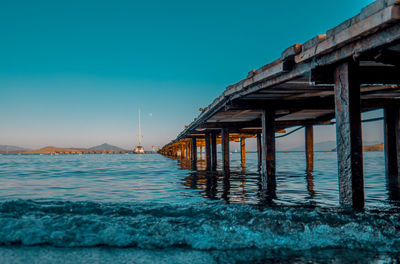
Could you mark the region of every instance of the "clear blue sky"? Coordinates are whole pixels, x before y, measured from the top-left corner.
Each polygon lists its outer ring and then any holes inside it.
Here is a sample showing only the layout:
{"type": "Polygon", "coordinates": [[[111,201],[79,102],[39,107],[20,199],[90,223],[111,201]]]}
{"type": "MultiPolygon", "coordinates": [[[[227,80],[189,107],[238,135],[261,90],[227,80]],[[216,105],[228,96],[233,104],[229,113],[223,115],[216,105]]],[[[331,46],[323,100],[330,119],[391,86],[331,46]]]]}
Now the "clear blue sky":
{"type": "MultiPolygon", "coordinates": [[[[90,146],[106,142],[124,147],[131,147],[137,143],[137,107],[141,107],[143,114],[143,130],[145,146],[162,145],[172,139],[199,114],[199,108],[207,105],[229,85],[245,77],[248,71],[261,66],[279,57],[282,51],[292,44],[301,43],[333,27],[358,12],[372,0],[300,1],[289,0],[283,1],[133,1],[123,0],[105,1],[97,0],[39,1],[1,0],[0,5],[0,144],[18,145],[33,148],[46,145],[69,146],[90,146]]],[[[379,126],[369,138],[380,137],[379,126]]],[[[317,137],[334,139],[334,134],[330,132],[326,135],[317,137]]],[[[291,140],[297,140],[295,135],[291,140]]]]}

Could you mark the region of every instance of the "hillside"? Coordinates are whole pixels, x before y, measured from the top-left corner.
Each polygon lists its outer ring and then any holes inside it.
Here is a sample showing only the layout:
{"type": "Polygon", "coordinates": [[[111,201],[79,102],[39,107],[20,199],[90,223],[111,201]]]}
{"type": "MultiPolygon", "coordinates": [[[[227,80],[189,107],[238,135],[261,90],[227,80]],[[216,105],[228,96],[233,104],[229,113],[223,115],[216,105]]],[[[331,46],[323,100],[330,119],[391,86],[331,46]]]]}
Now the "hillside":
{"type": "Polygon", "coordinates": [[[22,152],[25,154],[43,154],[60,153],[82,153],[82,151],[78,149],[64,148],[57,147],[53,146],[48,146],[37,150],[33,150],[22,152]]]}
{"type": "Polygon", "coordinates": [[[9,151],[10,152],[23,151],[27,151],[27,149],[22,147],[7,145],[0,145],[0,152],[5,152],[9,151]]]}
{"type": "Polygon", "coordinates": [[[382,144],[377,144],[373,145],[363,146],[363,150],[366,151],[384,151],[384,144],[380,143],[382,144]]]}
{"type": "Polygon", "coordinates": [[[111,151],[121,151],[125,150],[119,147],[115,146],[105,143],[103,144],[89,148],[87,149],[89,150],[93,150],[104,151],[102,150],[111,151]]]}

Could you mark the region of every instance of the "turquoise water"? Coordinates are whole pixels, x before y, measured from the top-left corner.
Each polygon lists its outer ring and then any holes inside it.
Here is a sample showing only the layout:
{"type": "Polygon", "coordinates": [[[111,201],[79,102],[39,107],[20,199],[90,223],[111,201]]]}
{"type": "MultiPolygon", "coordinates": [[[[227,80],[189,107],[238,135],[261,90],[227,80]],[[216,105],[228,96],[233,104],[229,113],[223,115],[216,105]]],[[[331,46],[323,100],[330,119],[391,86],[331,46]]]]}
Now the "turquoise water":
{"type": "MultiPolygon", "coordinates": [[[[366,208],[364,212],[347,211],[339,207],[336,162],[336,153],[315,153],[315,168],[312,174],[306,174],[304,152],[277,153],[277,181],[276,196],[272,197],[260,180],[255,153],[248,153],[245,171],[240,166],[240,155],[235,153],[231,155],[232,170],[229,176],[218,173],[194,172],[186,169],[188,164],[156,154],[136,155],[129,154],[105,155],[0,155],[0,263],[52,263],[56,262],[69,263],[230,263],[261,262],[265,263],[286,262],[300,263],[307,262],[324,263],[357,262],[386,263],[399,260],[400,234],[399,204],[395,197],[387,190],[384,169],[384,157],[382,152],[369,152],[364,154],[365,168],[366,208]]],[[[200,169],[205,165],[203,160],[197,165],[200,169]]]]}

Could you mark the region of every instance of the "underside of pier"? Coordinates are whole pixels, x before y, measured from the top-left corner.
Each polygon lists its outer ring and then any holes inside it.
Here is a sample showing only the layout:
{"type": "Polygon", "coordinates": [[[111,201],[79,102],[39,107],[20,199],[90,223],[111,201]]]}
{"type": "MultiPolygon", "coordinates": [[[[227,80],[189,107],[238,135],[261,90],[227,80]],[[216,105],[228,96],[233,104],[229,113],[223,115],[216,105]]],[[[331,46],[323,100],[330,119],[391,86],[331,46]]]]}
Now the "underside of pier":
{"type": "Polygon", "coordinates": [[[265,179],[270,185],[275,185],[275,132],[285,133],[285,129],[296,126],[306,126],[306,146],[307,170],[313,171],[313,125],[327,125],[336,122],[340,200],[342,205],[363,208],[364,200],[361,112],[384,108],[386,169],[388,181],[394,188],[399,185],[399,148],[400,64],[400,0],[379,0],[366,7],[356,16],[329,30],[324,35],[319,35],[303,44],[296,44],[284,50],[280,58],[258,69],[250,71],[245,79],[233,85],[228,86],[224,92],[202,111],[200,115],[179,134],[176,139],[163,147],[159,153],[171,156],[177,156],[196,161],[198,152],[196,148],[204,145],[207,170],[215,170],[217,161],[216,148],[217,144],[222,144],[222,169],[229,172],[229,141],[241,141],[242,162],[245,163],[245,138],[257,138],[259,164],[265,179]]]}

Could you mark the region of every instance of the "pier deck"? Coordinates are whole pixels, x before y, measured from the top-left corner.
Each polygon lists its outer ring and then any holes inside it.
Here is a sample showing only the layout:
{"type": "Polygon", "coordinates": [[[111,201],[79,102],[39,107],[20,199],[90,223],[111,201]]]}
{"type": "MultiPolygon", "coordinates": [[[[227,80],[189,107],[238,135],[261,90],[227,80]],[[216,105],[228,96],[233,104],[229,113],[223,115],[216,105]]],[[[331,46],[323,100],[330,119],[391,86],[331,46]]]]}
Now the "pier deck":
{"type": "Polygon", "coordinates": [[[336,117],[340,197],[342,205],[360,208],[364,207],[364,195],[362,157],[361,112],[382,108],[385,109],[385,121],[386,165],[389,182],[399,185],[399,148],[400,62],[400,0],[379,0],[363,8],[358,15],[329,30],[325,34],[319,35],[302,44],[296,44],[283,51],[280,58],[258,69],[250,71],[246,78],[235,84],[228,86],[222,94],[203,110],[201,114],[178,135],[176,139],[162,148],[160,152],[166,155],[179,155],[196,161],[197,151],[188,151],[194,146],[197,150],[197,144],[205,144],[207,162],[209,169],[215,169],[216,159],[216,144],[222,142],[224,170],[229,170],[229,141],[257,137],[260,161],[265,178],[270,185],[275,185],[275,132],[293,126],[306,126],[307,165],[312,171],[313,150],[312,145],[313,131],[312,126],[330,124],[332,119],[336,117]]]}

